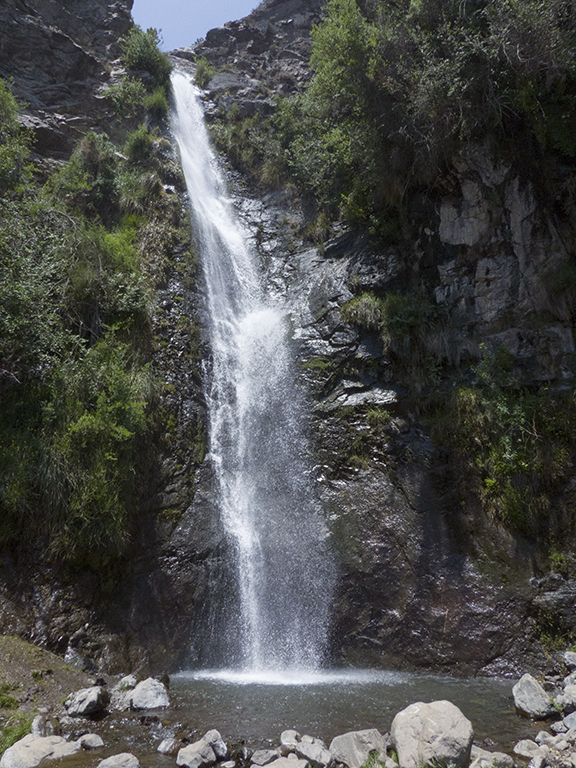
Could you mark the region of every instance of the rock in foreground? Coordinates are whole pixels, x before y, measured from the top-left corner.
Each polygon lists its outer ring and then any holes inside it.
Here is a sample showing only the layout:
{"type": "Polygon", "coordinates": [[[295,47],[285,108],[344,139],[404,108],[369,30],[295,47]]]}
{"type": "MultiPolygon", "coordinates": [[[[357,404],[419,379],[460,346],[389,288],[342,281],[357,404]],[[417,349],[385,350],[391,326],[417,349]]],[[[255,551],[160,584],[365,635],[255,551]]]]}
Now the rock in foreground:
{"type": "Polygon", "coordinates": [[[147,709],[165,708],[169,706],[169,699],[167,690],[163,683],[153,678],[149,678],[138,683],[134,689],[127,694],[127,698],[131,708],[136,710],[147,709]]]}
{"type": "Polygon", "coordinates": [[[521,713],[533,719],[543,719],[548,717],[554,713],[554,708],[550,697],[539,683],[535,679],[532,675],[525,673],[513,688],[513,696],[516,709],[521,713]]]}
{"type": "Polygon", "coordinates": [[[455,705],[447,701],[437,701],[429,704],[418,702],[411,705],[396,715],[393,721],[390,735],[392,747],[396,750],[401,768],[423,768],[427,766],[449,766],[453,768],[468,768],[473,738],[473,728],[470,722],[455,705]]]}
{"type": "Polygon", "coordinates": [[[64,705],[69,716],[74,717],[97,717],[105,712],[110,700],[110,695],[106,689],[100,686],[93,686],[93,687],[82,689],[70,695],[67,699],[64,705]]]}
{"type": "Polygon", "coordinates": [[[34,768],[44,761],[59,759],[79,752],[82,748],[78,741],[68,742],[63,736],[48,736],[44,737],[28,734],[5,751],[0,761],[0,768],[34,768]]]}
{"type": "Polygon", "coordinates": [[[367,729],[365,730],[349,732],[335,737],[330,744],[329,749],[336,761],[342,763],[350,768],[360,768],[365,763],[371,752],[377,751],[379,757],[385,755],[386,745],[382,736],[377,729],[367,729]]]}

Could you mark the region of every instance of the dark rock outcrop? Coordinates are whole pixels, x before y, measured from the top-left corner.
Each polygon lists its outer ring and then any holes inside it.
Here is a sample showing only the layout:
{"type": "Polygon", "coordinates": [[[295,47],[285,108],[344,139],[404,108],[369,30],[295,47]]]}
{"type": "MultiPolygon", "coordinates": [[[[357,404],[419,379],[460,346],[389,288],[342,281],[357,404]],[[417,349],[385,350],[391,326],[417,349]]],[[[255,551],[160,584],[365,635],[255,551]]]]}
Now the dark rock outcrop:
{"type": "Polygon", "coordinates": [[[102,98],[101,89],[110,79],[113,68],[112,62],[120,55],[119,38],[130,28],[132,0],[74,0],[65,4],[54,0],[5,0],[0,8],[0,77],[14,80],[14,90],[25,106],[24,122],[34,129],[34,151],[41,157],[67,159],[79,138],[88,130],[97,126],[106,118],[109,108],[102,98]]]}

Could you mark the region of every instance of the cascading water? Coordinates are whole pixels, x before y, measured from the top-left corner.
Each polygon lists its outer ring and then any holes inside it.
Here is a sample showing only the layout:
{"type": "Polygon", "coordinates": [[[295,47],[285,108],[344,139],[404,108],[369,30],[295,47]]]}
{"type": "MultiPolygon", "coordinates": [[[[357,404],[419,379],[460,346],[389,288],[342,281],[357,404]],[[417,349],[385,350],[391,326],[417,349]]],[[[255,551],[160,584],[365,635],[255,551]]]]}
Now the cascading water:
{"type": "Polygon", "coordinates": [[[233,603],[240,604],[236,624],[224,630],[236,639],[235,648],[226,658],[209,658],[212,666],[232,666],[252,672],[318,669],[325,658],[333,576],[324,523],[313,501],[308,476],[302,395],[296,384],[285,309],[268,299],[246,233],[234,214],[218,164],[209,144],[197,90],[186,75],[176,71],[172,78],[175,105],[172,116],[173,131],[179,146],[205,280],[209,337],[213,360],[206,387],[210,424],[210,454],[216,480],[221,520],[234,553],[235,595],[229,595],[229,618],[234,616],[233,603]]]}

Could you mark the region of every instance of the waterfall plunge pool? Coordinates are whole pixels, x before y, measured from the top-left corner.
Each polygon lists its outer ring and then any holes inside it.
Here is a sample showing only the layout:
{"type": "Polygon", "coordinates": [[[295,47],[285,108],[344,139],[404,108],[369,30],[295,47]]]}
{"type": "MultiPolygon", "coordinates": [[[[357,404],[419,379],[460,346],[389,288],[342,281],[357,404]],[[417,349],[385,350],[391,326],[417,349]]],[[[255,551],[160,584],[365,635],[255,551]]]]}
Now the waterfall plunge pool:
{"type": "Polygon", "coordinates": [[[171,715],[200,737],[210,728],[217,728],[227,742],[243,742],[252,749],[268,745],[279,746],[281,732],[289,728],[330,741],[334,736],[347,731],[374,727],[383,733],[389,731],[394,715],[413,702],[446,699],[457,705],[474,726],[475,743],[487,749],[509,752],[520,738],[533,738],[541,727],[515,715],[512,693],[513,680],[493,678],[459,678],[385,671],[344,669],[339,671],[258,673],[227,671],[203,671],[182,672],[172,677],[170,691],[174,709],[171,715]]]}

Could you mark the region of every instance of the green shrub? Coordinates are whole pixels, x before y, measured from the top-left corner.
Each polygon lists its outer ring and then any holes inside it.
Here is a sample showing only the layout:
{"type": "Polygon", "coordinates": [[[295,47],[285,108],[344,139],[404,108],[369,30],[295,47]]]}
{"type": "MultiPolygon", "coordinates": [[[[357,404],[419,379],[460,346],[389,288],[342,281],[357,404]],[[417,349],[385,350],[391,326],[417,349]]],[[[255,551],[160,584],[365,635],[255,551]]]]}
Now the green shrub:
{"type": "Polygon", "coordinates": [[[155,120],[159,120],[167,115],[169,109],[169,105],[164,86],[158,86],[153,92],[145,97],[143,101],[143,105],[151,117],[155,120]]]}
{"type": "Polygon", "coordinates": [[[124,146],[124,151],[128,158],[133,163],[142,163],[148,161],[151,157],[154,138],[152,134],[145,125],[140,125],[136,130],[129,134],[124,146]]]}
{"type": "Polygon", "coordinates": [[[30,169],[27,164],[29,153],[29,147],[31,139],[31,133],[22,126],[17,120],[19,106],[8,85],[0,78],[0,193],[13,189],[20,183],[24,183],[29,179],[30,169]]]}
{"type": "Polygon", "coordinates": [[[106,135],[90,132],[81,140],[70,161],[43,186],[24,174],[0,193],[0,399],[3,408],[0,426],[0,546],[37,544],[64,563],[97,569],[125,551],[139,502],[138,488],[144,489],[154,444],[151,440],[150,405],[155,396],[155,385],[146,361],[151,358],[150,281],[142,266],[144,252],[160,260],[174,241],[178,203],[167,200],[154,158],[154,143],[150,133],[142,126],[127,139],[127,157],[122,156],[106,135]],[[130,210],[125,196],[127,181],[138,190],[142,218],[130,210]],[[155,231],[154,248],[149,241],[148,229],[155,231]]]}
{"type": "Polygon", "coordinates": [[[158,47],[160,40],[159,35],[156,29],[150,28],[144,32],[138,25],[134,25],[122,39],[121,44],[125,64],[131,69],[137,71],[144,71],[150,74],[159,85],[169,88],[172,66],[167,56],[160,51],[158,47]]]}
{"type": "Polygon", "coordinates": [[[478,496],[488,514],[511,531],[544,543],[547,537],[554,537],[556,524],[571,524],[573,513],[556,506],[556,499],[571,476],[576,448],[576,401],[573,394],[552,394],[545,387],[535,392],[519,387],[515,380],[511,355],[503,346],[491,354],[483,349],[483,359],[475,370],[477,381],[474,387],[458,387],[445,411],[434,422],[433,436],[437,445],[450,446],[455,454],[462,482],[478,496]]]}
{"type": "Polygon", "coordinates": [[[141,109],[146,92],[145,88],[141,81],[130,77],[123,77],[118,84],[111,87],[107,90],[105,95],[112,103],[119,117],[124,118],[133,116],[141,109]]]}
{"type": "Polygon", "coordinates": [[[205,57],[198,57],[195,61],[196,66],[195,79],[195,83],[201,88],[205,88],[216,73],[215,69],[208,61],[205,57]]]}

